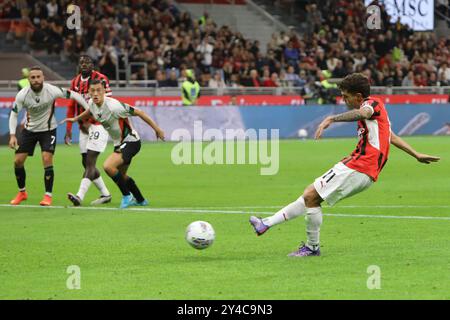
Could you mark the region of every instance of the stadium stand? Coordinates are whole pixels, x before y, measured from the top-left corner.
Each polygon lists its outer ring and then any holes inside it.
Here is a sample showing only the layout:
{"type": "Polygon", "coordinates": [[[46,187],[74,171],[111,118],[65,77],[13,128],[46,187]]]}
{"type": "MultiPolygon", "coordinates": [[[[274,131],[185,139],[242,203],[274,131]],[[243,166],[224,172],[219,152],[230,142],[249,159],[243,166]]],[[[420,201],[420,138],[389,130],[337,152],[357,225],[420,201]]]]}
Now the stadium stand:
{"type": "MultiPolygon", "coordinates": [[[[413,32],[405,25],[390,23],[386,12],[382,10],[382,23],[385,33],[373,32],[364,27],[365,7],[363,3],[334,0],[318,1],[298,1],[290,10],[295,17],[305,16],[305,30],[300,22],[289,30],[272,33],[265,52],[259,42],[248,39],[239,31],[233,31],[229,26],[216,24],[210,16],[194,17],[190,12],[182,11],[177,3],[167,0],[104,1],[100,2],[78,1],[82,11],[83,33],[65,28],[67,1],[22,1],[8,1],[1,9],[1,19],[18,19],[27,26],[14,28],[15,37],[26,38],[31,53],[67,79],[75,73],[75,64],[80,54],[87,53],[97,62],[99,70],[113,80],[157,80],[155,84],[166,84],[168,78],[183,80],[183,70],[190,68],[194,69],[202,86],[207,87],[218,71],[227,86],[260,86],[301,87],[303,95],[316,90],[316,83],[326,79],[324,69],[331,73],[331,78],[339,78],[351,72],[359,71],[367,75],[374,86],[446,86],[450,84],[450,38],[438,38],[434,32],[413,32]],[[269,77],[275,81],[266,81],[269,77]]],[[[283,9],[290,8],[289,1],[271,1],[273,5],[283,9]]],[[[445,15],[445,9],[440,1],[439,11],[445,15]]]]}

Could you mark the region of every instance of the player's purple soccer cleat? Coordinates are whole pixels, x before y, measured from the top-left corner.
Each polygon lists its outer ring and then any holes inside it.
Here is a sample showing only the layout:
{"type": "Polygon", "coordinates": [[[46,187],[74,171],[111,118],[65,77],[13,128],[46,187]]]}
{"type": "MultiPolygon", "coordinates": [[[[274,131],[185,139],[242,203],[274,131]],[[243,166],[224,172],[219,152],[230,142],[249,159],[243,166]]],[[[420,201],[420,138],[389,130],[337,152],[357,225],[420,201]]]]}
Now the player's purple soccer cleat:
{"type": "Polygon", "coordinates": [[[302,244],[299,248],[299,249],[289,254],[288,253],[288,257],[296,257],[315,256],[320,256],[320,248],[316,249],[318,250],[313,250],[309,248],[306,244],[302,243],[302,244]]]}
{"type": "Polygon", "coordinates": [[[259,236],[265,233],[270,227],[264,224],[261,218],[255,217],[256,216],[251,216],[249,220],[250,223],[253,227],[257,235],[259,236]]]}

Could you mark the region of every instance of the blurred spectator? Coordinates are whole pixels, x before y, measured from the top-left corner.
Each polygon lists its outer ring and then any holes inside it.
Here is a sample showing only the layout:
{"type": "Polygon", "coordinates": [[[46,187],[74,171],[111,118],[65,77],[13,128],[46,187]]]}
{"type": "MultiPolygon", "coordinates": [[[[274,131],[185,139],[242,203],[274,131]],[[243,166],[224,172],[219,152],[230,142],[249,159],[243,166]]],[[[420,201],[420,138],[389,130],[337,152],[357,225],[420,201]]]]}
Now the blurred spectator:
{"type": "Polygon", "coordinates": [[[208,87],[213,88],[225,88],[226,86],[224,81],[222,78],[221,73],[220,71],[216,71],[213,78],[209,80],[208,87]]]}
{"type": "Polygon", "coordinates": [[[94,40],[89,48],[87,49],[86,53],[90,58],[91,56],[92,61],[94,61],[94,63],[97,63],[99,59],[100,59],[102,55],[102,51],[100,49],[98,45],[98,40],[94,40]]]}
{"type": "Polygon", "coordinates": [[[411,71],[409,71],[407,75],[403,78],[402,82],[402,86],[409,87],[411,87],[415,85],[414,80],[414,73],[411,71]]]}
{"type": "Polygon", "coordinates": [[[427,84],[427,79],[422,76],[424,75],[420,74],[416,74],[418,75],[415,75],[414,80],[414,85],[416,86],[420,86],[420,87],[428,85],[427,84]]]}
{"type": "Polygon", "coordinates": [[[178,87],[179,85],[177,76],[177,72],[175,68],[172,68],[169,73],[169,78],[165,81],[164,86],[169,87],[178,87]]]}
{"type": "Polygon", "coordinates": [[[278,87],[280,86],[280,82],[278,76],[278,74],[274,72],[274,73],[271,74],[270,78],[266,78],[268,79],[264,80],[263,85],[265,87],[278,87]]]}
{"type": "Polygon", "coordinates": [[[449,81],[450,83],[450,67],[448,67],[448,63],[447,62],[443,62],[438,72],[439,78],[448,83],[449,81]]]}
{"type": "Polygon", "coordinates": [[[296,85],[299,81],[299,77],[295,72],[295,70],[293,66],[289,66],[285,75],[285,80],[289,83],[287,84],[291,87],[297,86],[296,85]]]}
{"type": "Polygon", "coordinates": [[[212,38],[208,38],[204,37],[200,45],[197,46],[196,51],[201,53],[203,57],[202,61],[201,61],[204,67],[208,68],[211,66],[212,62],[212,53],[214,48],[211,44],[210,42],[212,42],[212,38]]]}
{"type": "Polygon", "coordinates": [[[300,70],[299,75],[298,82],[297,80],[296,86],[299,87],[303,88],[307,83],[308,81],[307,77],[306,72],[305,70],[300,70]]]}
{"type": "Polygon", "coordinates": [[[426,85],[429,86],[437,86],[437,76],[435,72],[434,72],[430,73],[430,74],[426,85]]]}
{"type": "Polygon", "coordinates": [[[250,75],[242,79],[242,85],[248,87],[259,87],[261,86],[258,73],[257,70],[253,69],[252,69],[249,74],[250,75]]]}
{"type": "Polygon", "coordinates": [[[47,16],[50,18],[55,18],[58,13],[58,5],[56,0],[51,0],[51,1],[47,3],[46,7],[47,11],[47,16]]]}
{"type": "Polygon", "coordinates": [[[233,74],[231,74],[230,78],[229,87],[234,88],[239,88],[241,87],[240,82],[239,75],[235,73],[233,74]]]}
{"type": "Polygon", "coordinates": [[[293,45],[292,41],[289,41],[284,51],[284,56],[285,60],[288,65],[295,65],[298,63],[299,57],[299,53],[298,49],[294,48],[293,45]]]}
{"type": "Polygon", "coordinates": [[[99,62],[99,64],[100,72],[107,76],[110,80],[115,80],[117,79],[116,72],[117,60],[117,56],[114,51],[114,47],[108,45],[106,47],[105,45],[105,50],[99,62]]]}
{"type": "Polygon", "coordinates": [[[155,75],[155,79],[157,82],[157,86],[160,87],[165,87],[166,85],[166,77],[165,73],[161,70],[157,70],[155,75]]]}

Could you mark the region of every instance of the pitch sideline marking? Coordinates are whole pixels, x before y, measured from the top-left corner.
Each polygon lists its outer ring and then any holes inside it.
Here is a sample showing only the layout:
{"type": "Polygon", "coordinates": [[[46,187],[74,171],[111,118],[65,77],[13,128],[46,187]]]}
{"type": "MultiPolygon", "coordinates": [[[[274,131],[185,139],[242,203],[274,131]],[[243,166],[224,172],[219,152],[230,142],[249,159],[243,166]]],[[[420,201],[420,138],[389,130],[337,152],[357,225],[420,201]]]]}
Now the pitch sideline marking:
{"type": "MultiPolygon", "coordinates": [[[[450,208],[450,205],[339,205],[332,208],[367,208],[385,209],[394,208],[450,208]]],[[[272,206],[207,206],[201,208],[210,209],[252,209],[256,208],[271,209],[278,209],[282,208],[286,205],[272,206]]],[[[180,209],[196,209],[196,207],[180,207],[180,209]]],[[[331,208],[330,206],[325,206],[325,208],[331,208]]]]}
{"type": "MultiPolygon", "coordinates": [[[[251,214],[272,215],[274,212],[252,212],[237,210],[222,210],[190,209],[168,208],[129,208],[125,209],[105,207],[79,207],[57,206],[50,206],[50,207],[35,205],[22,205],[16,206],[5,204],[0,204],[0,207],[19,208],[29,208],[52,209],[70,209],[79,210],[112,211],[122,211],[124,212],[129,211],[164,212],[193,213],[218,214],[251,214]]],[[[450,217],[420,216],[401,216],[358,214],[350,214],[334,213],[332,214],[323,214],[324,216],[337,217],[366,218],[396,219],[426,220],[450,220],[450,217]]]]}

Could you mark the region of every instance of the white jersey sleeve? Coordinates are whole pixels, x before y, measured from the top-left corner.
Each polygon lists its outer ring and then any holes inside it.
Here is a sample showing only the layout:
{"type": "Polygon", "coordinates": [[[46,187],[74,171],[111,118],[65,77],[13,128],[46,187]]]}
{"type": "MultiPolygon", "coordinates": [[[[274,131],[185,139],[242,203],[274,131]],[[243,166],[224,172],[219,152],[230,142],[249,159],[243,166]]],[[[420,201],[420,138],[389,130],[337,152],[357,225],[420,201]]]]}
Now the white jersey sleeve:
{"type": "Polygon", "coordinates": [[[12,110],[12,112],[14,112],[18,115],[23,108],[24,106],[25,97],[29,89],[29,87],[27,87],[19,91],[19,92],[16,96],[14,104],[12,110]]]}
{"type": "Polygon", "coordinates": [[[110,104],[111,111],[117,119],[120,118],[127,118],[131,116],[134,116],[134,108],[128,104],[124,103],[121,102],[115,99],[114,98],[114,102],[110,104]]]}
{"type": "Polygon", "coordinates": [[[48,85],[48,89],[54,99],[60,98],[69,99],[70,97],[70,90],[69,90],[59,87],[49,84],[48,85]]]}
{"type": "Polygon", "coordinates": [[[16,96],[15,101],[12,109],[10,115],[9,124],[10,134],[15,134],[18,120],[18,116],[24,105],[24,97],[29,89],[30,88],[23,88],[16,96]]]}

